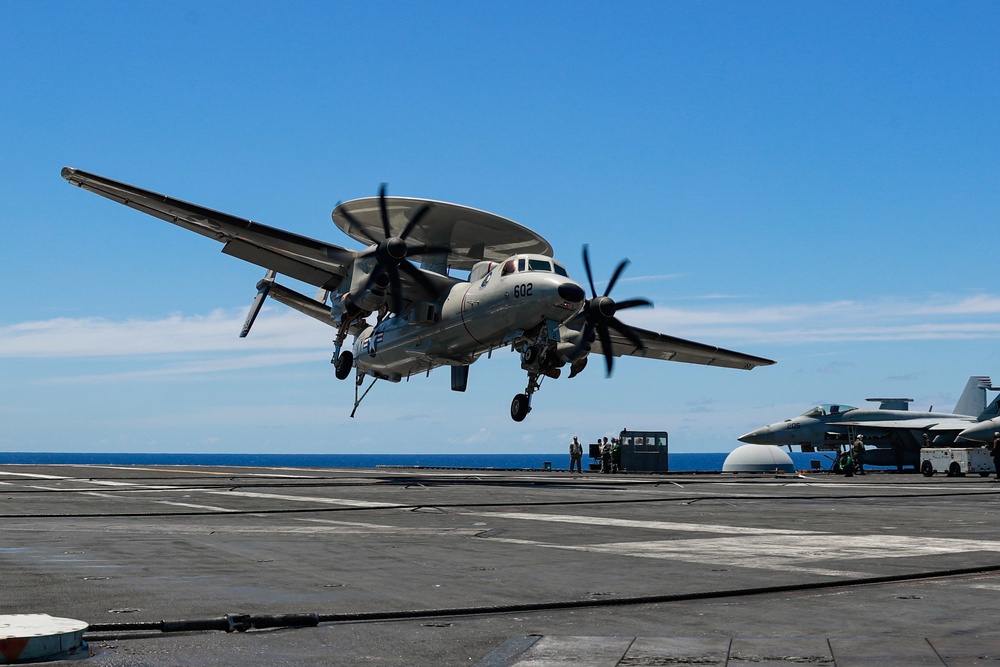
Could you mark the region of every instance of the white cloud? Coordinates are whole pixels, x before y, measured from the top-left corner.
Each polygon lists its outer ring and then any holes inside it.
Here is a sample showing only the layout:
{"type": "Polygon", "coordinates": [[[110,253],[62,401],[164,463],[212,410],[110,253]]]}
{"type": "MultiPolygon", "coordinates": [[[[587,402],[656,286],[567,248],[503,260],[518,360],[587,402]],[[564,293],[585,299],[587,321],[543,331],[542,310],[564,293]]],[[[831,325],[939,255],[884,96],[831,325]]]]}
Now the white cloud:
{"type": "MultiPolygon", "coordinates": [[[[127,357],[230,352],[240,356],[179,364],[140,373],[166,375],[288,364],[314,359],[318,351],[330,352],[333,329],[293,311],[273,308],[265,309],[248,338],[238,338],[245,314],[243,310],[215,310],[205,315],[173,315],[157,320],[111,320],[103,318],[62,318],[0,326],[0,358],[58,358],[127,357]]],[[[914,340],[950,340],[1000,338],[1000,295],[979,294],[971,296],[934,295],[918,302],[906,299],[846,300],[775,305],[749,306],[708,299],[704,308],[659,307],[626,311],[622,319],[636,326],[684,337],[744,343],[797,344],[832,342],[914,340]]]]}
{"type": "Polygon", "coordinates": [[[114,382],[156,379],[178,378],[255,368],[275,367],[306,363],[316,363],[323,360],[323,352],[290,352],[282,353],[243,355],[235,357],[226,356],[219,358],[192,361],[186,360],[168,360],[162,366],[140,370],[86,375],[76,375],[43,379],[37,382],[45,384],[90,384],[98,382],[114,382]]]}
{"type": "Polygon", "coordinates": [[[282,350],[320,348],[332,338],[334,330],[292,311],[266,310],[259,317],[252,332],[245,340],[238,337],[245,317],[245,312],[215,310],[207,315],[188,316],[177,314],[158,320],[136,320],[115,321],[102,318],[61,319],[27,322],[0,327],[0,357],[15,358],[117,357],[217,351],[282,350]]]}
{"type": "Polygon", "coordinates": [[[903,299],[839,300],[806,304],[728,308],[686,309],[667,307],[628,311],[624,318],[633,325],[687,337],[709,337],[775,344],[798,344],[828,342],[918,340],[948,340],[1000,338],[1000,297],[989,295],[961,296],[936,295],[920,301],[903,299]]]}

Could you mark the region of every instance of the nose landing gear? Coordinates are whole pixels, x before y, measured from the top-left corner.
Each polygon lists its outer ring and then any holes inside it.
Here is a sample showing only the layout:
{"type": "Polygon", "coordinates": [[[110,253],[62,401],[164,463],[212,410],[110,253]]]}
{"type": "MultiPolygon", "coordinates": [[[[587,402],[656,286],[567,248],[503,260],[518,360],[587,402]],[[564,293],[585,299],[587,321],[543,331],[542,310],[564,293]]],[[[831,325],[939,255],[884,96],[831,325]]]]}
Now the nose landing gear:
{"type": "Polygon", "coordinates": [[[540,388],[539,373],[528,372],[528,382],[525,393],[516,395],[513,399],[510,408],[510,413],[513,420],[517,422],[522,422],[531,410],[531,395],[540,388]]]}
{"type": "Polygon", "coordinates": [[[346,379],[352,370],[354,357],[352,352],[348,351],[344,351],[335,357],[334,363],[335,367],[335,374],[338,380],[342,380],[346,379]]]}

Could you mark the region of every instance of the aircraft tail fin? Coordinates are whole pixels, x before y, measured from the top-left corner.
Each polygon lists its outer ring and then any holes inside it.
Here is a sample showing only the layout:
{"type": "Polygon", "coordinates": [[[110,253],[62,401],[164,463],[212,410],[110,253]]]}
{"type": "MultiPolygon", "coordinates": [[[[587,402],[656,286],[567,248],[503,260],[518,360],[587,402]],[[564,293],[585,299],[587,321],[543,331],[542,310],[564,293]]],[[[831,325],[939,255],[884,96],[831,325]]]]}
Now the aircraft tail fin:
{"type": "MultiPolygon", "coordinates": [[[[998,395],[985,409],[977,418],[978,421],[982,421],[994,419],[1000,416],[1000,395],[998,395]]],[[[986,389],[994,389],[993,387],[989,387],[986,389]]]]}
{"type": "Polygon", "coordinates": [[[985,411],[987,406],[986,397],[986,390],[991,387],[991,378],[988,376],[971,376],[968,381],[953,411],[954,414],[966,415],[976,417],[980,415],[985,411]]]}

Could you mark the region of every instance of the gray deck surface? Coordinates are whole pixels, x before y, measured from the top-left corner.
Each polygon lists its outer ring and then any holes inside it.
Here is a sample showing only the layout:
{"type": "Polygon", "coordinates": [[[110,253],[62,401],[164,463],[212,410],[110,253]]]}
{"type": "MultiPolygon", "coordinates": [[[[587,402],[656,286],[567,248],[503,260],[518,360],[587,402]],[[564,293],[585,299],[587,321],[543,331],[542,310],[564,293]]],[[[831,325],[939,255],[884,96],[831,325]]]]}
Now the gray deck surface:
{"type": "Polygon", "coordinates": [[[1000,665],[1000,486],[994,479],[875,474],[849,479],[831,476],[615,475],[488,471],[0,465],[0,614],[44,613],[88,621],[92,656],[77,665],[534,665],[1000,665]],[[187,620],[219,620],[232,613],[268,617],[315,613],[324,620],[316,626],[250,630],[246,632],[127,630],[122,625],[187,620]]]}

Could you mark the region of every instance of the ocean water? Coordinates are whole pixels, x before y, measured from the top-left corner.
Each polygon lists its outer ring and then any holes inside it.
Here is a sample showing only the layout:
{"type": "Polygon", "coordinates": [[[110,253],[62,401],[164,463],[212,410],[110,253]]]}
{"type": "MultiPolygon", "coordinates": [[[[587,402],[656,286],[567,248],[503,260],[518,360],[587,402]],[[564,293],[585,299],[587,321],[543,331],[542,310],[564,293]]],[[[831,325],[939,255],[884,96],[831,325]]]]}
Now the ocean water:
{"type": "MultiPolygon", "coordinates": [[[[408,466],[492,469],[542,469],[547,461],[555,469],[569,469],[569,454],[299,454],[218,454],[196,453],[62,453],[0,452],[0,464],[67,464],[90,465],[189,465],[224,466],[373,468],[379,466],[408,466]]],[[[708,472],[720,472],[728,453],[669,453],[670,471],[681,472],[703,471],[708,472]]],[[[797,470],[810,469],[810,460],[821,460],[823,469],[829,469],[831,462],[819,454],[806,454],[795,452],[790,454],[797,470]]]]}

